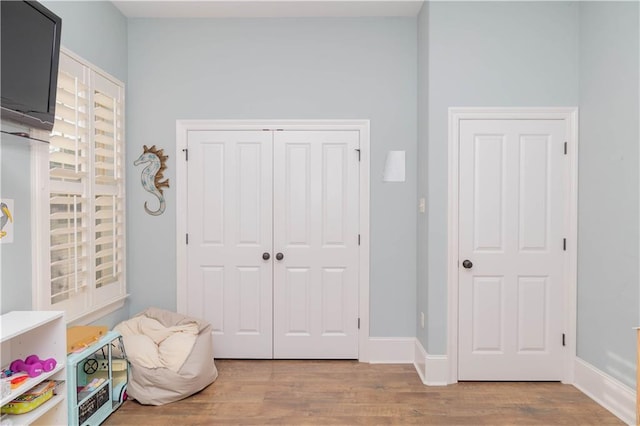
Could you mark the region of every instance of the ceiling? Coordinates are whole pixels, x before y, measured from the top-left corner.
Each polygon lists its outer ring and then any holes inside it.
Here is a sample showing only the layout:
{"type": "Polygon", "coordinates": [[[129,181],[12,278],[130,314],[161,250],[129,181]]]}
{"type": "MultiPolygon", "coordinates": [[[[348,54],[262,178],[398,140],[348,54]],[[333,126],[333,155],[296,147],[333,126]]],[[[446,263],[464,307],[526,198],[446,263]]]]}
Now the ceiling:
{"type": "Polygon", "coordinates": [[[180,1],[148,0],[124,1],[111,0],[114,4],[126,17],[135,18],[252,18],[279,17],[370,17],[393,16],[413,17],[417,15],[422,5],[423,0],[361,0],[353,1],[331,0],[290,0],[284,1],[262,0],[210,0],[180,1]]]}

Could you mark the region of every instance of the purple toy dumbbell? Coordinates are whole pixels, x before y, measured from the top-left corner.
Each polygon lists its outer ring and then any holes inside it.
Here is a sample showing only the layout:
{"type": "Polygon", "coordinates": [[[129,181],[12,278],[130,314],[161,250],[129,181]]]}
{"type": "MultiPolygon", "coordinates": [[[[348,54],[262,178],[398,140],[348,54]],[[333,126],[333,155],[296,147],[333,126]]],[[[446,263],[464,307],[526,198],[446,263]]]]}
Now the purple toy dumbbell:
{"type": "Polygon", "coordinates": [[[55,359],[51,358],[44,360],[40,360],[37,355],[29,355],[25,360],[25,364],[30,365],[34,365],[40,363],[42,366],[43,371],[47,372],[51,371],[56,367],[57,363],[55,359]]]}
{"type": "Polygon", "coordinates": [[[11,372],[20,372],[24,371],[31,377],[37,377],[43,372],[43,368],[41,363],[26,364],[23,360],[19,359],[15,359],[10,365],[11,372]]]}

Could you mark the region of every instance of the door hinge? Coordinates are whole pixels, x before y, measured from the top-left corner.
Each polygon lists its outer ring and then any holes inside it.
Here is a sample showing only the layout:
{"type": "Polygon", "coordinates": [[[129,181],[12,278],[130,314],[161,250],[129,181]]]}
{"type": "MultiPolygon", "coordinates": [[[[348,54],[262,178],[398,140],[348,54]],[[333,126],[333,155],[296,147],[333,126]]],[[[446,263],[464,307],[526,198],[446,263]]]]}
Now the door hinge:
{"type": "Polygon", "coordinates": [[[564,238],[563,241],[563,251],[566,251],[566,238],[564,238]]]}
{"type": "Polygon", "coordinates": [[[185,154],[185,161],[188,161],[188,149],[182,149],[182,150],[185,154]]]}
{"type": "Polygon", "coordinates": [[[361,150],[359,149],[355,149],[356,153],[357,152],[358,156],[358,160],[360,163],[361,159],[361,150]]]}
{"type": "Polygon", "coordinates": [[[563,347],[566,346],[565,334],[563,332],[562,337],[562,345],[563,347]]]}
{"type": "Polygon", "coordinates": [[[568,149],[568,144],[565,140],[564,145],[564,155],[567,155],[568,149]]]}
{"type": "Polygon", "coordinates": [[[184,235],[187,237],[185,239],[187,246],[189,242],[189,240],[188,233],[184,235]]]}
{"type": "Polygon", "coordinates": [[[360,318],[358,318],[357,321],[357,326],[359,330],[360,328],[360,318]]]}
{"type": "Polygon", "coordinates": [[[361,243],[361,236],[362,235],[358,234],[358,244],[360,247],[361,243]]]}

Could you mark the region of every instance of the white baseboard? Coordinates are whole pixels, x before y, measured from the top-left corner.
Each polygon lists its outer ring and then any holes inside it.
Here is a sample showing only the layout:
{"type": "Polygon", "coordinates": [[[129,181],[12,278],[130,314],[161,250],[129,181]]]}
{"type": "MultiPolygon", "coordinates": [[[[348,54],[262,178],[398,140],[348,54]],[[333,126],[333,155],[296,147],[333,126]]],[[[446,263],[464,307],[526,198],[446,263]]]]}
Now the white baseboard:
{"type": "Polygon", "coordinates": [[[369,363],[375,364],[377,363],[386,364],[396,363],[401,364],[414,363],[414,343],[416,339],[412,337],[410,338],[370,338],[369,341],[368,351],[369,355],[369,363]]]}
{"type": "Polygon", "coordinates": [[[636,392],[627,386],[583,360],[576,357],[575,364],[575,375],[574,386],[629,425],[635,425],[635,416],[636,392]]]}
{"type": "Polygon", "coordinates": [[[426,351],[419,340],[416,337],[415,344],[414,365],[419,376],[422,382],[426,385],[426,371],[427,357],[428,355],[426,351]]]}
{"type": "Polygon", "coordinates": [[[444,386],[448,384],[448,360],[446,355],[432,355],[428,354],[421,344],[418,339],[415,339],[414,359],[414,365],[423,383],[429,386],[444,386]]]}

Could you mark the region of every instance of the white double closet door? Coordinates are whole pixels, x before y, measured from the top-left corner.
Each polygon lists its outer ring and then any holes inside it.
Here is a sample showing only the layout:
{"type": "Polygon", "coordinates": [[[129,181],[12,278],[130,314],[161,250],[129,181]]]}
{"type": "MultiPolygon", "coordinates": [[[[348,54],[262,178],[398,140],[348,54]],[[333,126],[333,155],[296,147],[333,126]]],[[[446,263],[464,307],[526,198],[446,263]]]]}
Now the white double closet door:
{"type": "Polygon", "coordinates": [[[188,178],[187,313],[208,320],[213,326],[214,356],[222,358],[358,358],[359,154],[359,131],[195,131],[188,131],[188,178]]]}

